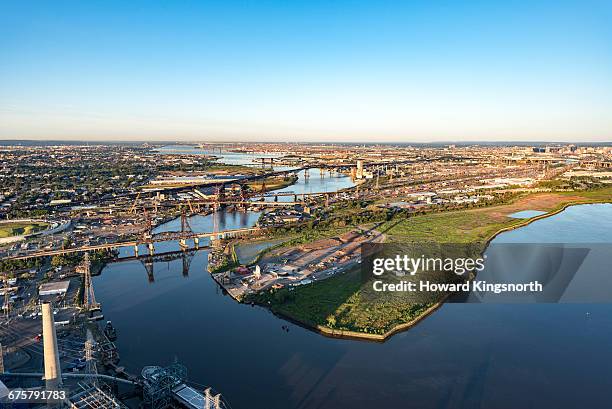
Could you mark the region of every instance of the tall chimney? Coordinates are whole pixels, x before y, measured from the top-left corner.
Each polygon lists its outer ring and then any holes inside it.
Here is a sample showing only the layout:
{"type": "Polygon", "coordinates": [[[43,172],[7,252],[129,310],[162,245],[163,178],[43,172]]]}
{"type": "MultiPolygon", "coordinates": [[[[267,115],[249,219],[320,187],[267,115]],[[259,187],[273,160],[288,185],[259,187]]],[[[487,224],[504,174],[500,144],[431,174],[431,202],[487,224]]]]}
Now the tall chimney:
{"type": "Polygon", "coordinates": [[[42,327],[44,359],[44,366],[45,370],[44,375],[47,390],[56,390],[62,385],[61,372],[55,326],[52,307],[50,303],[42,303],[42,327]]]}

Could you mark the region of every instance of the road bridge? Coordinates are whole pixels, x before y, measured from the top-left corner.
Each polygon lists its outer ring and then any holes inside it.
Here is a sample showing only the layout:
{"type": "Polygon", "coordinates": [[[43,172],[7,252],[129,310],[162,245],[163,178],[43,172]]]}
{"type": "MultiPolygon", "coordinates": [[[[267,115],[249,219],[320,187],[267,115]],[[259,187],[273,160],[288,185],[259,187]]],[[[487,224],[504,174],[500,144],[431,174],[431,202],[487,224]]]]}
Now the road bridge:
{"type": "Polygon", "coordinates": [[[262,229],[258,227],[251,227],[214,232],[199,233],[191,232],[166,232],[157,234],[150,237],[140,239],[93,245],[85,245],[77,247],[52,250],[45,250],[32,252],[24,255],[18,255],[6,257],[5,260],[19,260],[42,257],[67,254],[88,252],[100,250],[107,250],[125,247],[132,247],[136,248],[140,245],[145,245],[149,247],[150,253],[153,253],[153,246],[156,242],[196,240],[209,238],[214,240],[238,237],[260,233],[262,229]]]}
{"type": "Polygon", "coordinates": [[[133,212],[139,211],[144,209],[157,211],[161,208],[168,208],[187,207],[191,208],[192,213],[199,213],[202,207],[207,208],[213,208],[222,205],[251,206],[288,207],[299,205],[304,207],[306,198],[323,197],[329,196],[333,197],[344,192],[349,192],[353,188],[348,188],[340,191],[328,192],[307,192],[303,193],[287,192],[269,192],[252,194],[242,198],[220,200],[208,199],[195,199],[175,201],[165,200],[159,201],[153,197],[144,198],[140,198],[137,204],[131,203],[124,206],[93,206],[85,210],[92,211],[133,212]],[[258,201],[258,199],[269,198],[277,198],[280,197],[293,197],[293,201],[258,201]]]}
{"type": "MultiPolygon", "coordinates": [[[[235,200],[237,201],[226,201],[214,202],[210,204],[225,205],[253,206],[260,206],[283,207],[290,207],[298,205],[304,206],[302,205],[306,204],[302,201],[291,201],[279,202],[275,201],[271,202],[265,201],[255,201],[257,200],[249,201],[241,201],[235,200]]],[[[268,196],[271,197],[276,197],[274,196],[268,196]]]]}

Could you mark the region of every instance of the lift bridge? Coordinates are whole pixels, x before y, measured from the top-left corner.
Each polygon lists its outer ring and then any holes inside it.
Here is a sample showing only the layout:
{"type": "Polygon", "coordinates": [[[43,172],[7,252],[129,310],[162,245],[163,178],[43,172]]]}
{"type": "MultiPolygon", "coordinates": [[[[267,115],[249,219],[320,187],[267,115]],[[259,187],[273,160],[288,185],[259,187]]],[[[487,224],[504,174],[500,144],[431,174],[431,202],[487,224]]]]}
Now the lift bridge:
{"type": "Polygon", "coordinates": [[[30,252],[26,254],[6,257],[5,260],[16,260],[58,255],[77,253],[82,253],[91,251],[117,249],[123,247],[132,247],[136,251],[139,245],[146,245],[149,251],[150,256],[155,255],[155,243],[171,241],[177,241],[181,247],[189,248],[186,245],[189,240],[194,240],[195,248],[199,248],[199,241],[202,239],[209,239],[213,241],[230,238],[261,234],[264,230],[258,227],[250,227],[212,232],[207,232],[201,233],[185,231],[186,232],[165,232],[153,234],[146,233],[141,237],[136,239],[102,244],[84,245],[79,247],[56,249],[58,250],[46,250],[30,252]]]}
{"type": "MultiPolygon", "coordinates": [[[[189,222],[186,212],[182,210],[180,219],[181,225],[180,231],[169,231],[153,234],[150,219],[147,218],[148,229],[143,236],[143,241],[148,242],[149,255],[139,256],[139,249],[138,245],[134,245],[134,257],[142,263],[146,269],[149,282],[155,282],[154,268],[155,262],[168,262],[180,259],[182,260],[182,275],[188,278],[191,262],[196,252],[201,249],[210,248],[210,246],[200,246],[199,238],[194,232],[189,222]],[[156,254],[152,243],[160,239],[163,241],[178,241],[180,250],[178,251],[172,251],[156,254]],[[189,247],[186,237],[190,237],[193,236],[194,247],[189,247]]],[[[211,242],[216,239],[218,233],[217,229],[216,218],[214,218],[213,234],[210,238],[211,242]]]]}

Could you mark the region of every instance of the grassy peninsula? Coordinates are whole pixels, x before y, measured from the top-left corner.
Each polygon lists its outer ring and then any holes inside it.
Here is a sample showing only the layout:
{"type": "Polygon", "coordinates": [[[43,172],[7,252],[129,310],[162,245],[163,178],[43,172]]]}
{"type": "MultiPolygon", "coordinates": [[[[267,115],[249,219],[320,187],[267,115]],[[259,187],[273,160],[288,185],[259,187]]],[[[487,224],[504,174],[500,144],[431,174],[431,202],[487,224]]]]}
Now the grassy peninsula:
{"type": "MultiPolygon", "coordinates": [[[[274,312],[329,335],[358,337],[382,340],[396,332],[414,324],[434,310],[438,305],[386,301],[374,302],[362,298],[359,269],[327,279],[298,287],[292,290],[286,289],[254,295],[251,300],[267,306],[274,312]]],[[[423,214],[394,218],[376,228],[386,235],[388,242],[404,243],[431,242],[454,243],[486,243],[500,232],[522,226],[540,218],[559,212],[569,205],[608,202],[612,201],[612,187],[588,191],[537,193],[526,194],[515,199],[511,203],[474,209],[423,214]],[[547,211],[546,215],[528,219],[515,219],[507,216],[522,210],[536,210],[547,211]]]]}

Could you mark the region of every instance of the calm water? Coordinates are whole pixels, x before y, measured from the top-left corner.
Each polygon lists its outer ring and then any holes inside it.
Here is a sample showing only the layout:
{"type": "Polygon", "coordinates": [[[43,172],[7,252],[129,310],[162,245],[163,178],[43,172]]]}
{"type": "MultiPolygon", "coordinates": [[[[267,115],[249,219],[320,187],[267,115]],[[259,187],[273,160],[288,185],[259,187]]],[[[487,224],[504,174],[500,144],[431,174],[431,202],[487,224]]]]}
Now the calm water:
{"type": "MultiPolygon", "coordinates": [[[[94,282],[97,298],[102,302],[104,315],[115,324],[119,335],[118,344],[124,366],[135,372],[145,365],[168,364],[176,360],[187,365],[190,381],[216,386],[236,409],[247,408],[480,408],[608,408],[612,399],[612,353],[612,307],[608,304],[531,304],[527,305],[473,304],[446,304],[420,324],[382,344],[326,338],[279,319],[261,308],[237,304],[221,293],[206,271],[206,253],[201,251],[192,260],[188,278],[181,275],[182,261],[155,264],[155,283],[149,283],[143,265],[136,261],[110,264],[94,282]],[[283,331],[282,325],[289,325],[290,332],[283,331]]],[[[558,242],[562,240],[584,242],[612,242],[612,205],[590,205],[570,208],[560,214],[498,237],[498,241],[537,242],[558,242]]]]}
{"type": "MultiPolygon", "coordinates": [[[[333,192],[354,186],[356,185],[346,174],[335,174],[331,175],[327,171],[322,178],[319,168],[309,170],[310,177],[306,178],[304,170],[298,172],[298,181],[294,184],[288,187],[274,191],[280,193],[297,193],[295,194],[322,192],[333,192]]],[[[213,155],[219,157],[218,163],[235,165],[258,166],[253,160],[254,159],[263,157],[270,158],[283,156],[279,154],[251,153],[222,152],[205,150],[194,146],[182,145],[168,145],[157,150],[161,154],[174,154],[178,153],[200,155],[213,155]]],[[[289,170],[294,168],[286,166],[274,166],[273,170],[289,170]]],[[[293,197],[279,197],[278,201],[292,201],[293,197]]]]}
{"type": "MultiPolygon", "coordinates": [[[[237,211],[233,212],[219,211],[220,212],[204,216],[198,215],[188,218],[189,225],[193,231],[197,233],[214,231],[216,223],[216,231],[229,230],[244,227],[250,227],[255,225],[261,213],[259,212],[251,212],[237,211]]],[[[154,234],[164,231],[181,231],[181,224],[180,217],[171,221],[158,226],[153,229],[154,234]]],[[[177,242],[161,242],[155,244],[155,249],[157,253],[181,250],[177,242]]],[[[120,248],[119,257],[133,256],[134,252],[132,248],[120,248]]],[[[139,248],[140,255],[147,254],[147,248],[142,244],[139,248]]],[[[209,244],[208,239],[200,240],[200,245],[204,246],[209,244]]],[[[188,244],[193,247],[193,242],[189,241],[188,244]]]]}
{"type": "MultiPolygon", "coordinates": [[[[161,154],[182,154],[205,155],[210,155],[219,157],[218,162],[223,164],[236,165],[257,166],[258,164],[253,160],[260,158],[277,158],[283,156],[282,154],[272,153],[247,153],[223,151],[222,152],[203,149],[196,146],[182,145],[169,145],[156,150],[161,154]]],[[[283,167],[275,167],[275,169],[281,170],[283,167]]]]}
{"type": "Polygon", "coordinates": [[[286,239],[282,238],[280,239],[270,240],[255,242],[247,243],[243,243],[235,247],[235,251],[239,261],[242,264],[247,264],[251,263],[260,252],[271,247],[286,241],[286,239]]]}
{"type": "Polygon", "coordinates": [[[509,215],[508,217],[515,218],[530,218],[542,215],[546,213],[547,212],[535,210],[523,210],[525,211],[520,211],[509,215]]]}
{"type": "MultiPolygon", "coordinates": [[[[319,168],[309,169],[309,177],[305,177],[305,170],[298,171],[298,179],[295,183],[287,187],[270,192],[270,196],[265,198],[268,201],[274,200],[273,193],[291,193],[298,194],[309,193],[334,192],[351,187],[356,186],[349,176],[342,174],[325,172],[322,178],[319,168]]],[[[294,201],[294,196],[278,196],[277,201],[294,201]]]]}

